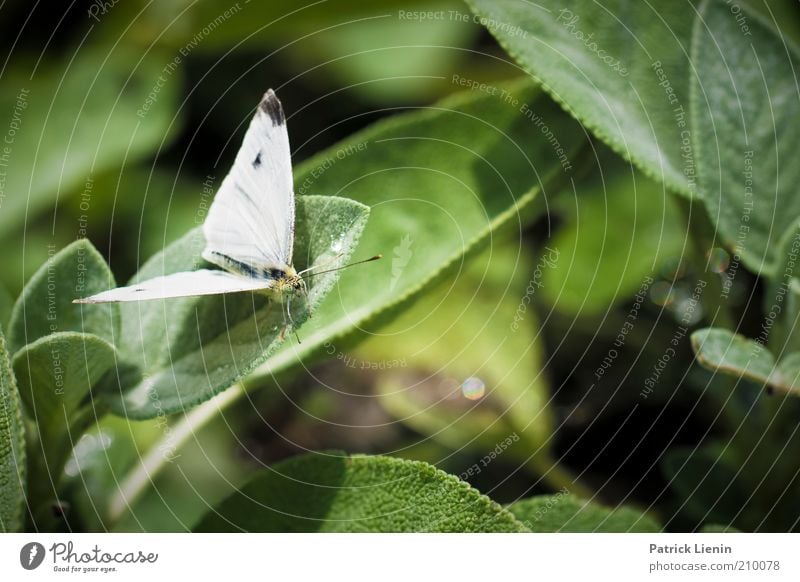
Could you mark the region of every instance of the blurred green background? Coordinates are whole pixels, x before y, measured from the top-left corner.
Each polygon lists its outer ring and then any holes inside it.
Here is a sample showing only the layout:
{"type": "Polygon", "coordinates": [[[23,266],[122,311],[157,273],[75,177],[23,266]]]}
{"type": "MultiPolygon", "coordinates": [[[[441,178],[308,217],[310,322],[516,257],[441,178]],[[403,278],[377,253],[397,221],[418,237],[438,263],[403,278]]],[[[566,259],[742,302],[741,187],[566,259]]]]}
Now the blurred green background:
{"type": "MultiPolygon", "coordinates": [[[[664,192],[596,143],[603,175],[593,172],[551,204],[549,216],[530,225],[523,235],[522,263],[516,257],[519,240],[494,240],[492,256],[475,259],[476,277],[460,279],[458,288],[438,287],[388,328],[350,352],[334,346],[329,358],[297,377],[285,378],[232,407],[196,435],[117,529],[180,530],[243,482],[254,469],[307,450],[338,449],[424,460],[458,476],[512,431],[541,431],[527,442],[548,442],[564,465],[603,501],[648,507],[674,529],[689,529],[714,519],[727,523],[742,498],[763,502],[739,526],[781,529],[796,527],[796,513],[774,511],[775,493],[745,482],[743,492],[711,490],[711,503],[673,478],[668,468],[688,448],[729,433],[707,392],[726,389],[694,366],[687,341],[660,384],[674,388],[641,399],[642,384],[685,312],[695,274],[685,263],[685,225],[677,206],[647,203],[664,192]],[[454,350],[460,339],[478,331],[498,308],[512,316],[546,245],[560,251],[558,266],[544,269],[544,285],[526,316],[526,331],[482,372],[490,386],[509,386],[478,402],[447,398],[449,384],[462,381],[472,355],[454,350]],[[601,383],[595,376],[647,276],[654,282],[646,291],[636,330],[601,383]],[[458,327],[421,354],[389,370],[365,370],[357,363],[396,358],[455,321],[458,327]],[[537,411],[550,400],[552,418],[536,418],[537,411]],[[428,380],[398,398],[396,388],[428,380]],[[476,297],[469,312],[454,311],[462,297],[467,304],[476,297]],[[509,366],[518,377],[505,378],[509,366]]],[[[210,176],[220,181],[231,164],[255,104],[267,88],[275,88],[286,110],[295,164],[373,122],[465,89],[453,81],[453,75],[493,83],[523,74],[459,1],[361,0],[238,2],[161,0],[79,3],[57,9],[50,5],[6,1],[0,9],[1,77],[0,111],[14,131],[0,203],[0,321],[7,321],[9,303],[51,252],[84,235],[105,255],[118,281],[126,281],[148,257],[202,221],[203,183],[210,176]],[[440,11],[447,17],[426,19],[400,15],[421,11],[440,11]]],[[[165,431],[158,423],[109,418],[98,431],[84,437],[66,471],[72,480],[70,502],[82,507],[88,529],[103,529],[101,509],[127,471],[165,431]]],[[[555,489],[523,440],[523,445],[468,480],[500,503],[555,489]]],[[[796,39],[800,25],[797,2],[769,3],[796,39]]],[[[767,406],[763,423],[779,414],[791,427],[796,407],[792,401],[776,411],[767,406]]],[[[759,283],[744,275],[738,277],[731,301],[744,297],[759,283]]],[[[739,386],[735,400],[747,411],[758,395],[753,386],[739,386]]],[[[797,461],[782,455],[786,476],[781,488],[796,487],[797,461]]],[[[775,446],[799,446],[793,434],[776,437],[775,446]]],[[[491,328],[477,349],[493,349],[491,328]]]]}

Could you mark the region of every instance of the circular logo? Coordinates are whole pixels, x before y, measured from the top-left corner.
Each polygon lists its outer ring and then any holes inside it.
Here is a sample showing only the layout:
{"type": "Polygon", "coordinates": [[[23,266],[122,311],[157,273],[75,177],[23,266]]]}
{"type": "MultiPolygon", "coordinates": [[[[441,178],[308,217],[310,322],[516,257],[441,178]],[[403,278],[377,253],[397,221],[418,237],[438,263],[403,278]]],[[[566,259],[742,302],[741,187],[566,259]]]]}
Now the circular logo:
{"type": "Polygon", "coordinates": [[[45,549],[43,545],[37,542],[29,542],[23,546],[20,552],[20,562],[23,568],[27,570],[33,570],[40,566],[45,557],[45,549]]]}

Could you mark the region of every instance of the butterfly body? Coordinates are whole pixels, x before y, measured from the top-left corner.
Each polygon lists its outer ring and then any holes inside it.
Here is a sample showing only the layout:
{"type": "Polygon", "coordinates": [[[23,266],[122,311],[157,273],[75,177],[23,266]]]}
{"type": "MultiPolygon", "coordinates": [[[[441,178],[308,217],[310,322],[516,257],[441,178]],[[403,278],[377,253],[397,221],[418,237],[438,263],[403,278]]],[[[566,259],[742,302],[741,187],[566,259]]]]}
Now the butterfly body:
{"type": "Polygon", "coordinates": [[[280,300],[286,296],[296,294],[305,295],[307,291],[306,284],[293,267],[289,265],[261,264],[256,264],[240,261],[224,254],[207,249],[203,254],[204,259],[230,272],[248,279],[261,280],[271,283],[270,287],[264,290],[266,294],[280,300]]]}

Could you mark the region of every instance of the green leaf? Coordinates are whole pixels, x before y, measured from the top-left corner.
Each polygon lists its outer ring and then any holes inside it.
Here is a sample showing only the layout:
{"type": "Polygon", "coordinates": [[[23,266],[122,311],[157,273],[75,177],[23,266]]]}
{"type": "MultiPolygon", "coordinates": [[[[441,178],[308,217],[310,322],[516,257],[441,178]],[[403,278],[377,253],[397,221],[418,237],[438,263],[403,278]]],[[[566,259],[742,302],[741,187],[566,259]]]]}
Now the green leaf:
{"type": "Polygon", "coordinates": [[[118,356],[114,347],[102,338],[90,334],[74,332],[58,332],[41,338],[18,351],[13,358],[13,367],[18,380],[20,395],[31,416],[37,424],[40,434],[47,433],[57,439],[66,435],[70,425],[64,422],[71,422],[82,405],[93,405],[88,400],[90,390],[109,370],[113,369],[118,356]]]}
{"type": "Polygon", "coordinates": [[[434,283],[457,270],[465,259],[487,246],[504,228],[517,230],[521,221],[527,221],[537,194],[569,176],[579,147],[586,142],[582,130],[526,79],[497,87],[497,94],[463,93],[422,111],[402,115],[377,124],[305,162],[297,170],[295,183],[300,194],[338,194],[369,204],[373,212],[360,244],[365,254],[384,253],[386,260],[345,271],[336,290],[322,304],[312,320],[305,325],[302,345],[290,344],[277,351],[247,384],[254,386],[312,356],[324,354],[326,342],[345,350],[348,342],[383,325],[434,283]],[[406,239],[412,239],[416,255],[396,278],[391,251],[406,239]],[[547,133],[531,118],[532,114],[548,129],[547,133]]]}
{"type": "Polygon", "coordinates": [[[13,354],[24,346],[52,333],[72,331],[96,335],[113,344],[119,329],[118,307],[114,305],[85,305],[72,303],[74,299],[88,296],[115,286],[113,276],[102,257],[86,239],[80,239],[57,253],[52,249],[48,260],[30,279],[14,306],[11,317],[8,338],[10,350],[13,354]]]}
{"type": "Polygon", "coordinates": [[[696,24],[692,55],[698,73],[692,86],[692,111],[700,184],[707,207],[722,236],[754,273],[782,276],[778,271],[781,239],[796,227],[800,210],[797,186],[800,181],[800,166],[793,162],[800,147],[800,135],[795,129],[800,118],[800,104],[795,77],[800,63],[796,46],[779,36],[756,16],[743,9],[738,18],[725,2],[702,2],[696,24]]]}
{"type": "MultiPolygon", "coordinates": [[[[133,372],[122,377],[122,385],[106,391],[105,396],[115,413],[133,418],[148,418],[182,411],[208,399],[230,386],[257,366],[281,343],[280,336],[287,321],[284,306],[257,293],[232,294],[123,304],[121,350],[127,364],[135,366],[141,374],[133,372]]],[[[370,208],[353,201],[336,197],[307,196],[297,200],[294,257],[297,270],[328,263],[330,268],[342,264],[352,255],[367,220],[370,208]]],[[[150,259],[134,278],[140,280],[205,266],[200,256],[205,245],[202,230],[198,228],[150,259]]],[[[307,301],[295,301],[292,317],[297,325],[301,325],[337,281],[339,272],[332,272],[310,278],[307,301]]]]}
{"type": "Polygon", "coordinates": [[[548,244],[560,252],[559,260],[541,270],[541,296],[560,310],[570,314],[595,315],[604,313],[612,305],[626,300],[636,292],[645,278],[657,272],[666,262],[680,257],[686,243],[685,225],[681,224],[671,200],[661,185],[625,168],[621,162],[612,162],[603,168],[604,179],[598,183],[596,179],[577,187],[578,195],[570,200],[560,200],[569,220],[548,244]]]}
{"type": "Polygon", "coordinates": [[[25,495],[25,437],[18,391],[6,348],[5,339],[0,329],[0,532],[11,532],[19,530],[22,524],[25,495]]]}
{"type": "Polygon", "coordinates": [[[525,70],[539,80],[550,94],[599,138],[627,160],[633,160],[645,174],[667,184],[671,189],[690,196],[695,190],[691,142],[684,142],[681,134],[689,129],[689,71],[688,60],[694,11],[690,2],[664,2],[656,4],[623,0],[606,0],[600,3],[589,0],[522,2],[518,0],[466,0],[502,46],[525,70]]]}
{"type": "MultiPolygon", "coordinates": [[[[543,261],[558,260],[557,255],[549,257],[547,250],[539,263],[517,243],[494,246],[480,255],[453,279],[428,292],[410,309],[359,348],[356,353],[363,366],[378,369],[387,366],[376,379],[382,406],[394,416],[419,432],[455,450],[469,449],[483,456],[496,448],[515,461],[529,463],[548,458],[554,422],[548,403],[549,391],[542,369],[543,356],[540,342],[536,340],[537,319],[530,305],[531,294],[530,278],[543,261]],[[468,392],[470,384],[485,386],[485,394],[468,392]]],[[[400,277],[403,263],[408,265],[421,250],[408,239],[408,243],[394,248],[392,260],[400,277]]]]}
{"type": "Polygon", "coordinates": [[[7,173],[0,185],[0,199],[4,198],[0,222],[0,233],[17,232],[31,214],[78,190],[83,190],[87,205],[92,205],[92,197],[103,194],[92,190],[93,175],[143,158],[164,143],[165,137],[174,126],[178,94],[182,88],[180,71],[165,73],[163,69],[169,59],[116,44],[112,49],[86,44],[54,66],[45,59],[33,75],[29,70],[14,70],[4,77],[4,97],[0,104],[10,117],[4,120],[14,125],[13,143],[8,145],[7,173]]]}
{"type": "Polygon", "coordinates": [[[699,363],[710,370],[737,377],[745,378],[784,392],[800,395],[800,352],[789,353],[776,364],[773,355],[763,344],[724,329],[706,328],[694,332],[691,337],[692,345],[699,363]]]}
{"type": "Polygon", "coordinates": [[[586,533],[593,532],[622,533],[627,532],[648,533],[661,531],[661,526],[648,516],[632,508],[622,506],[615,508],[607,508],[578,498],[563,490],[557,494],[548,496],[538,496],[515,502],[508,506],[508,510],[531,531],[546,533],[556,532],[571,533],[586,533]]]}
{"type": "Polygon", "coordinates": [[[463,482],[425,463],[386,457],[355,456],[347,457],[330,454],[311,454],[289,459],[260,474],[204,517],[195,528],[196,531],[213,532],[258,531],[263,532],[520,532],[525,529],[504,509],[463,482]]]}
{"type": "Polygon", "coordinates": [[[104,375],[114,368],[117,358],[116,349],[106,341],[94,335],[74,332],[58,332],[39,339],[18,351],[13,358],[13,366],[19,385],[20,396],[37,430],[36,456],[31,462],[28,498],[34,521],[40,529],[54,529],[51,506],[58,495],[63,469],[71,451],[85,430],[104,413],[103,407],[90,397],[90,391],[104,375]]]}

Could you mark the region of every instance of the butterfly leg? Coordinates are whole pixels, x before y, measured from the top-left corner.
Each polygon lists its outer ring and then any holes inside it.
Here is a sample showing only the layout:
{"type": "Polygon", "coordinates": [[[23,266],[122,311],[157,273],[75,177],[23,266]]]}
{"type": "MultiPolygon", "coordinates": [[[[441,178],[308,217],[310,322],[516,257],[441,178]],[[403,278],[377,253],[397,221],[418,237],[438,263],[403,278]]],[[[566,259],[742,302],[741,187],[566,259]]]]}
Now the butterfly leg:
{"type": "MultiPolygon", "coordinates": [[[[283,326],[281,330],[279,338],[282,343],[285,339],[286,331],[291,324],[294,332],[294,323],[292,319],[291,312],[291,300],[292,296],[288,295],[286,302],[286,310],[282,312],[283,316],[283,326]]],[[[295,333],[296,336],[296,330],[295,333]]]]}
{"type": "Polygon", "coordinates": [[[292,330],[297,340],[298,344],[302,343],[301,342],[300,338],[296,330],[296,327],[291,314],[291,306],[292,294],[287,299],[287,315],[292,327],[292,330]]]}

